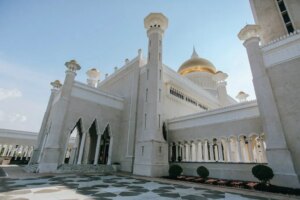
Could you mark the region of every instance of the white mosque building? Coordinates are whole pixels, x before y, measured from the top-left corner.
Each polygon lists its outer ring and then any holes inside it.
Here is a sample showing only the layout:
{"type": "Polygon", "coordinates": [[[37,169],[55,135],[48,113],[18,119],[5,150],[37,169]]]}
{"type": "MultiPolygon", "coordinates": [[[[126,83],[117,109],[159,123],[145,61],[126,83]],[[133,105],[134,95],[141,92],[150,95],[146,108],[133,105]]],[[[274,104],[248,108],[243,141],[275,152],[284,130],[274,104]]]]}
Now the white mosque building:
{"type": "Polygon", "coordinates": [[[76,73],[80,73],[80,65],[74,60],[64,63],[67,69],[64,82],[55,81],[51,83],[53,87],[38,137],[37,143],[30,161],[30,170],[41,173],[91,169],[89,165],[106,171],[114,163],[120,163],[120,170],[138,175],[153,176],[167,175],[169,166],[175,163],[182,166],[184,173],[188,175],[196,175],[196,168],[202,165],[208,167],[211,177],[246,180],[255,180],[251,172],[252,167],[259,163],[266,164],[273,169],[275,176],[272,183],[293,187],[299,187],[300,163],[299,155],[300,151],[300,30],[300,2],[296,0],[250,0],[256,25],[246,25],[237,36],[244,42],[249,59],[257,101],[247,101],[247,94],[241,91],[237,96],[239,103],[227,94],[226,85],[227,74],[221,71],[208,60],[200,57],[194,49],[191,57],[179,67],[177,72],[163,64],[163,36],[168,27],[168,20],[162,13],[151,13],[143,20],[148,38],[148,51],[144,54],[139,49],[136,57],[130,60],[126,59],[125,64],[103,80],[99,81],[100,73],[96,68],[87,71],[87,84],[75,81],[76,73]]]}

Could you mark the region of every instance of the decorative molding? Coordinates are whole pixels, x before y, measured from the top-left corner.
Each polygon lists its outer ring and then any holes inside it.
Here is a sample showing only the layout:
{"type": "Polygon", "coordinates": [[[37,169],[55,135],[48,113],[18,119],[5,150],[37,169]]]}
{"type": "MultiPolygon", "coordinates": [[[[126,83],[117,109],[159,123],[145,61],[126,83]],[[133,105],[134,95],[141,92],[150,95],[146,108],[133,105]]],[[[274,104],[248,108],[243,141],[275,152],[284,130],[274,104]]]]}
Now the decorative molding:
{"type": "Polygon", "coordinates": [[[222,108],[212,110],[189,115],[176,118],[168,120],[168,124],[169,130],[174,130],[201,126],[214,124],[226,122],[243,119],[255,118],[260,116],[256,101],[251,101],[249,102],[241,103],[222,108]]]}
{"type": "Polygon", "coordinates": [[[267,45],[266,46],[262,46],[261,49],[263,53],[264,61],[265,66],[268,68],[293,59],[300,57],[300,30],[298,30],[294,33],[292,33],[279,38],[278,39],[273,41],[267,45]]]}

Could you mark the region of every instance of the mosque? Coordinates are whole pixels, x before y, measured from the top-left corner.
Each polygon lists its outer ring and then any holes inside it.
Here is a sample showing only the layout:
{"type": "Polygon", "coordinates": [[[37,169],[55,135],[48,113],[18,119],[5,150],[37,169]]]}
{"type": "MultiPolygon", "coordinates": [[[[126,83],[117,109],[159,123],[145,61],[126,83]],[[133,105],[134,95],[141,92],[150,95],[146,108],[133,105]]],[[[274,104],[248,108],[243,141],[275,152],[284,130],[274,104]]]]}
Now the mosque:
{"type": "Polygon", "coordinates": [[[194,48],[191,56],[175,71],[163,63],[163,36],[168,27],[168,18],[161,13],[151,13],[143,19],[148,39],[148,50],[145,57],[140,49],[135,58],[125,60],[124,66],[115,69],[113,74],[105,76],[105,80],[99,80],[100,72],[94,68],[87,71],[87,83],[77,82],[75,78],[81,67],[74,59],[66,63],[66,75],[63,84],[58,81],[52,82],[51,94],[38,137],[28,168],[31,171],[42,173],[47,172],[58,172],[94,169],[108,170],[111,165],[119,165],[120,170],[146,176],[167,176],[169,166],[175,163],[181,166],[186,175],[196,175],[196,168],[202,165],[208,168],[212,177],[242,180],[255,180],[251,172],[252,167],[259,163],[267,165],[273,169],[275,176],[271,183],[293,187],[300,187],[299,181],[300,175],[299,143],[300,129],[299,123],[300,117],[300,2],[296,0],[250,0],[252,10],[256,25],[245,25],[238,35],[239,39],[243,41],[249,58],[257,100],[248,101],[246,93],[240,92],[235,99],[227,94],[227,74],[221,71],[210,61],[199,56],[194,48]]]}

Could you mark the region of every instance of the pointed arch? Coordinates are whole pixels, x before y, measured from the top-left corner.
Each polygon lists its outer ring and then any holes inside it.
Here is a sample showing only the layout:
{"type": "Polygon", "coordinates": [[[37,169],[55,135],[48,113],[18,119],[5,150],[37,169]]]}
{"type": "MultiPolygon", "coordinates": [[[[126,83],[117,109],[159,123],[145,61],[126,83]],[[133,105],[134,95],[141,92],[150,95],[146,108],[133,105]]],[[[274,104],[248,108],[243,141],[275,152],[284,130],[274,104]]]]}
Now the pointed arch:
{"type": "Polygon", "coordinates": [[[65,146],[64,163],[69,164],[73,164],[77,162],[78,158],[79,150],[81,146],[81,141],[83,137],[83,131],[82,122],[82,118],[80,117],[67,136],[67,141],[65,146]]]}
{"type": "Polygon", "coordinates": [[[88,130],[88,136],[86,140],[87,145],[85,146],[88,148],[87,151],[87,159],[86,163],[89,164],[93,164],[94,162],[96,150],[97,140],[98,134],[97,129],[98,131],[97,124],[97,120],[95,119],[91,125],[88,130]]]}
{"type": "Polygon", "coordinates": [[[99,153],[98,164],[111,164],[112,147],[113,143],[113,135],[111,129],[111,127],[109,123],[107,123],[104,130],[101,135],[101,139],[99,153]]]}

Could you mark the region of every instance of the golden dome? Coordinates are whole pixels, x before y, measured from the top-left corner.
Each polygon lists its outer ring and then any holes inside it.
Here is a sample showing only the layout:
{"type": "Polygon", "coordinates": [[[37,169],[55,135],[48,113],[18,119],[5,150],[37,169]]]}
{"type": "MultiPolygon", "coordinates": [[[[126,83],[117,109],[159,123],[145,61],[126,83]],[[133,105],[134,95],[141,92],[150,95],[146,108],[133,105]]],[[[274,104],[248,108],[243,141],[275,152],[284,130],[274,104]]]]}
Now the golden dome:
{"type": "Polygon", "coordinates": [[[216,69],[213,64],[209,61],[203,58],[201,58],[199,57],[194,48],[191,58],[183,63],[178,70],[178,73],[182,75],[183,75],[194,72],[206,72],[214,74],[216,73],[216,69]]]}

